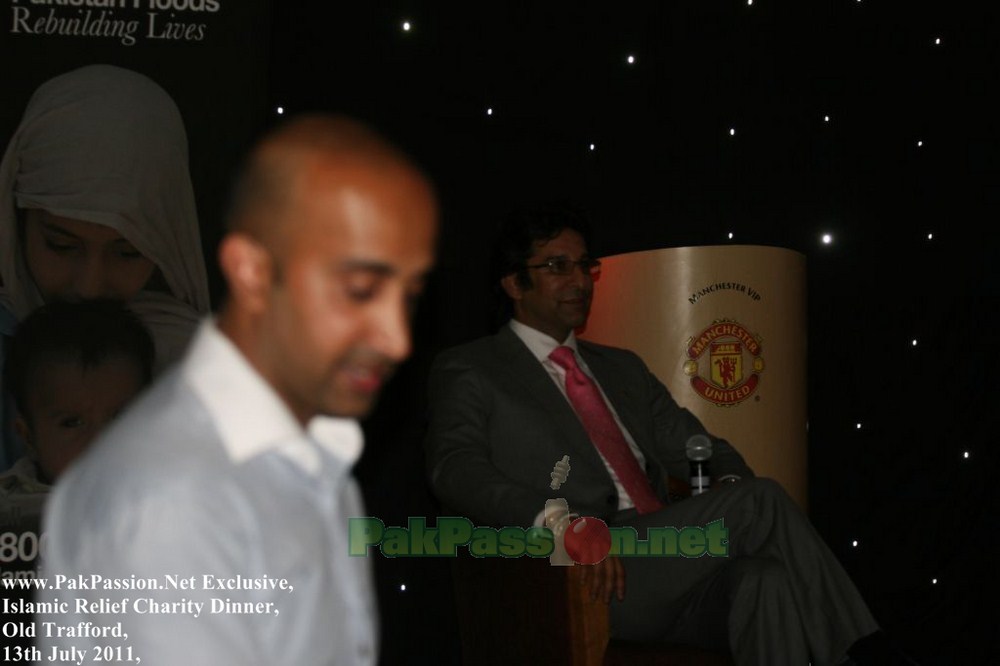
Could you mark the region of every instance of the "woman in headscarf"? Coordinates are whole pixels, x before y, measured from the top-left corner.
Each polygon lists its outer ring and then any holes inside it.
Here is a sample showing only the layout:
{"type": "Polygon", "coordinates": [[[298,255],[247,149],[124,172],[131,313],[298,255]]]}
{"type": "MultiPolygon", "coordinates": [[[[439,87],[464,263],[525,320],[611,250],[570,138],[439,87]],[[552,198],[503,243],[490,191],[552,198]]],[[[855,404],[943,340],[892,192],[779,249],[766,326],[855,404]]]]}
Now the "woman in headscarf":
{"type": "MultiPolygon", "coordinates": [[[[159,85],[140,73],[108,65],[91,65],[62,74],[41,85],[34,93],[0,163],[0,333],[10,336],[16,323],[41,304],[58,299],[112,298],[126,301],[150,329],[156,346],[157,369],[162,369],[182,353],[201,316],[209,312],[209,294],[194,194],[190,179],[186,132],[177,105],[159,85]]],[[[7,421],[12,418],[5,394],[0,469],[6,469],[18,452],[7,421]]]]}

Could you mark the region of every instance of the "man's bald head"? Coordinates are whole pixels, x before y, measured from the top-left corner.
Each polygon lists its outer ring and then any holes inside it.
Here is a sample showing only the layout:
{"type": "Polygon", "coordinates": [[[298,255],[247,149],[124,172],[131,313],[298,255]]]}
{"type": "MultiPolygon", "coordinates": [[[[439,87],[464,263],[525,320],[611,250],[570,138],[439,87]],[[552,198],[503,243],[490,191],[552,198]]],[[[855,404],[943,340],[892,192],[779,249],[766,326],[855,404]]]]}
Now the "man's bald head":
{"type": "Polygon", "coordinates": [[[427,181],[408,156],[366,125],[346,117],[315,114],[293,119],[266,136],[252,151],[237,180],[227,222],[227,231],[247,234],[272,251],[277,251],[289,232],[288,223],[295,222],[284,215],[302,188],[308,186],[318,171],[340,170],[346,177],[353,171],[364,170],[372,173],[409,172],[414,179],[427,181]]]}
{"type": "Polygon", "coordinates": [[[303,424],[318,413],[357,417],[367,412],[393,368],[410,354],[410,317],[434,261],[437,227],[437,205],[430,183],[408,158],[376,133],[354,121],[336,117],[312,116],[294,120],[266,137],[253,152],[238,183],[227,234],[220,244],[219,260],[229,288],[229,298],[218,319],[219,327],[277,392],[303,424]]]}

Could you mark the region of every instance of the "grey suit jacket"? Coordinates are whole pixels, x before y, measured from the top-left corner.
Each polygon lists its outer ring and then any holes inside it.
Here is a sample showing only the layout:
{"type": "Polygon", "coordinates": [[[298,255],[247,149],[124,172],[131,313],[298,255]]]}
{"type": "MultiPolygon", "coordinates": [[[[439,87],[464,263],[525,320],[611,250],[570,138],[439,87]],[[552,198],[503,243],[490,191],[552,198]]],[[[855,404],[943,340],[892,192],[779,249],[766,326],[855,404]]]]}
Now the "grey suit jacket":
{"type": "MultiPolygon", "coordinates": [[[[618,497],[611,476],[572,408],[543,367],[511,329],[504,325],[498,333],[445,351],[434,362],[429,379],[429,422],[426,440],[427,460],[431,486],[446,512],[455,512],[486,525],[530,525],[548,498],[565,497],[572,512],[609,520],[617,513],[618,497]],[[567,482],[557,491],[550,490],[550,472],[563,455],[570,455],[571,470],[567,482]]],[[[689,436],[707,431],[693,414],[679,406],[634,352],[579,340],[581,354],[646,459],[646,472],[658,495],[666,500],[666,474],[686,479],[689,473],[685,445],[689,436]]],[[[712,473],[717,476],[725,474],[753,475],[740,454],[724,440],[713,437],[712,473]]]]}

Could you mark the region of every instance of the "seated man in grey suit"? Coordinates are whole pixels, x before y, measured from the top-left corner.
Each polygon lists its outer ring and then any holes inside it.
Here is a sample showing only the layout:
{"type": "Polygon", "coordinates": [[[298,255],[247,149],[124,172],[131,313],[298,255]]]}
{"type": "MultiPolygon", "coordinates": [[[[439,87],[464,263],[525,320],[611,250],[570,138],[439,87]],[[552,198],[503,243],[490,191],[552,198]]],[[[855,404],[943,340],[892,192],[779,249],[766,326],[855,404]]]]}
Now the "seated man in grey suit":
{"type": "Polygon", "coordinates": [[[576,339],[573,331],[586,322],[599,263],[589,251],[590,230],[583,216],[569,208],[551,205],[522,210],[510,217],[496,245],[496,279],[512,306],[513,318],[495,334],[443,352],[434,362],[429,383],[428,467],[432,488],[444,507],[491,526],[536,524],[547,499],[564,496],[572,512],[600,518],[611,525],[636,527],[641,539],[648,527],[704,525],[723,518],[729,541],[728,557],[672,558],[608,558],[591,569],[592,590],[611,604],[612,636],[625,639],[680,642],[730,650],[738,664],[849,664],[848,650],[860,639],[858,654],[879,635],[876,621],[842,567],[795,504],[775,481],[755,477],[739,453],[725,441],[709,435],[694,415],[679,406],[634,353],[576,339]],[[687,475],[685,444],[695,434],[711,437],[716,485],[711,491],[680,501],[669,501],[665,477],[687,475]],[[556,494],[550,488],[550,472],[563,455],[570,455],[572,474],[556,494]]]}

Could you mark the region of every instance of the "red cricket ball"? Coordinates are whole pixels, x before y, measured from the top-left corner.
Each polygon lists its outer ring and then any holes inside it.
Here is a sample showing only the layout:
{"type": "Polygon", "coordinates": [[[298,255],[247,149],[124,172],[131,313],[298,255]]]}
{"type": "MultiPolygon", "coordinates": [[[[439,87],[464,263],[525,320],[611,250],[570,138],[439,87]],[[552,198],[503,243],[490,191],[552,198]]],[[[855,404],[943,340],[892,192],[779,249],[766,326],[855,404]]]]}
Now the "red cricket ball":
{"type": "Polygon", "coordinates": [[[567,554],[578,564],[592,565],[603,561],[609,553],[611,545],[610,531],[603,520],[593,517],[579,517],[571,522],[564,535],[564,544],[567,554]]]}

